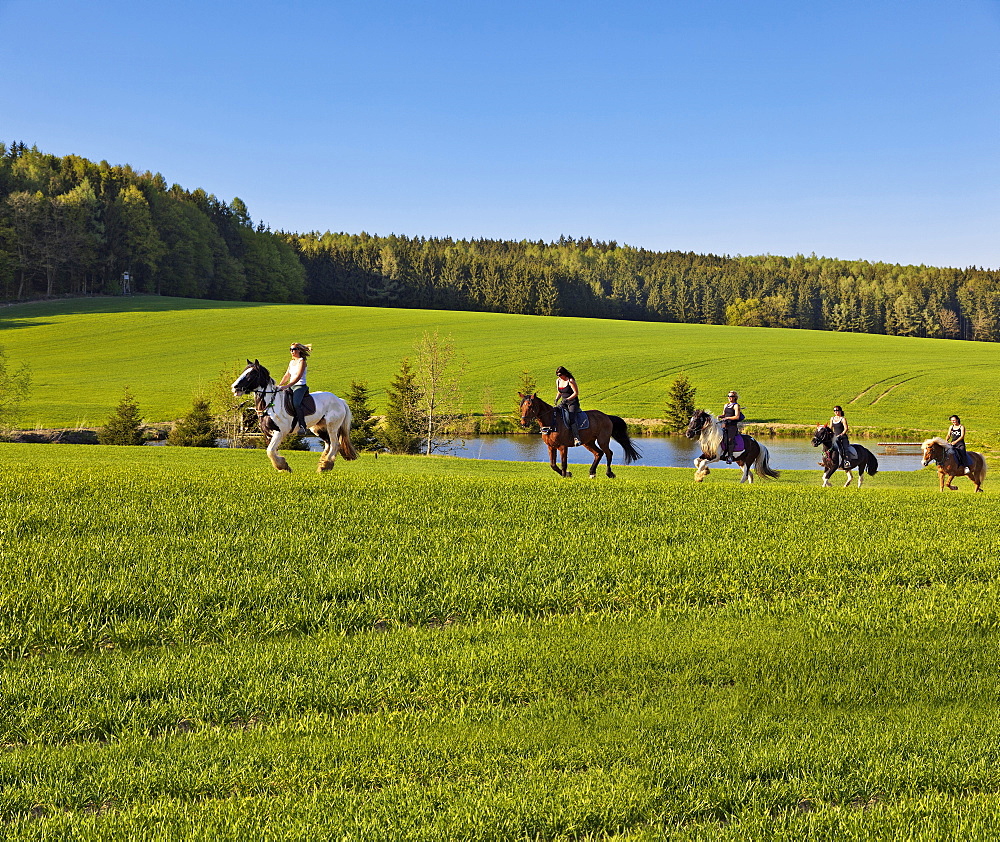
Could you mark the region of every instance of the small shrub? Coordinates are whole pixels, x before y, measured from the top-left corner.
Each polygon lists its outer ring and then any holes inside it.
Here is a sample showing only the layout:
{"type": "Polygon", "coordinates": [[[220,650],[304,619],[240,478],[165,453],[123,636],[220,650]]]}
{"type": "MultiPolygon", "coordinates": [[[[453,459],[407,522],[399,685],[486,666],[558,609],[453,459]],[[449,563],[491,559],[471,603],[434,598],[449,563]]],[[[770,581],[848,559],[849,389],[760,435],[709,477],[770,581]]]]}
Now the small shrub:
{"type": "Polygon", "coordinates": [[[128,387],[126,387],[121,401],[104,426],[98,433],[99,444],[110,445],[143,445],[144,439],[141,416],[137,404],[128,387]]]}
{"type": "Polygon", "coordinates": [[[176,423],[167,438],[168,445],[191,447],[214,447],[216,443],[216,435],[215,422],[208,399],[196,398],[190,412],[176,423]]]}

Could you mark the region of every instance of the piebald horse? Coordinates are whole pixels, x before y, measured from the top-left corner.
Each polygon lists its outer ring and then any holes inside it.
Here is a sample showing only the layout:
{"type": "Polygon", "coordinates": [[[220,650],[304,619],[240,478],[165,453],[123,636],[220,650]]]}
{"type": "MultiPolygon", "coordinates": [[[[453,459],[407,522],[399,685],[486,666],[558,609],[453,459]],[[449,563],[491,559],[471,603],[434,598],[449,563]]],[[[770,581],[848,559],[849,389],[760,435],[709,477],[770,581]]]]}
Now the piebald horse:
{"type": "Polygon", "coordinates": [[[979,452],[967,451],[971,464],[967,475],[964,466],[959,465],[954,449],[943,439],[939,437],[934,437],[922,442],[922,463],[925,467],[933,460],[937,465],[941,492],[947,487],[950,491],[959,489],[950,482],[952,478],[958,476],[966,476],[974,483],[976,492],[983,492],[982,485],[987,471],[985,459],[979,452]]]}
{"type": "MultiPolygon", "coordinates": [[[[267,369],[256,360],[252,362],[248,359],[246,368],[230,387],[236,397],[252,393],[261,430],[268,439],[267,454],[275,469],[291,473],[287,460],[277,451],[281,442],[291,431],[295,421],[286,404],[286,393],[280,391],[267,369]]],[[[345,460],[355,460],[358,456],[350,440],[352,415],[349,407],[344,400],[329,392],[311,392],[303,406],[307,428],[325,442],[317,470],[321,472],[332,469],[337,453],[341,452],[345,460]],[[308,408],[308,398],[312,399],[314,407],[308,408]]]]}
{"type": "MultiPolygon", "coordinates": [[[[710,472],[708,464],[719,459],[723,436],[722,423],[712,414],[704,410],[696,410],[684,435],[691,439],[698,438],[703,452],[693,461],[696,468],[695,481],[700,483],[710,472]]],[[[759,477],[778,478],[781,472],[771,468],[769,464],[769,454],[767,448],[749,435],[741,434],[742,445],[734,445],[736,452],[732,454],[734,461],[744,470],[740,483],[753,483],[753,470],[759,477]]]]}
{"type": "MultiPolygon", "coordinates": [[[[617,416],[610,416],[598,410],[590,410],[585,412],[590,422],[589,427],[578,431],[579,441],[595,458],[590,468],[589,477],[594,479],[603,455],[607,461],[607,477],[612,478],[616,477],[611,468],[613,453],[609,445],[612,438],[620,444],[624,453],[624,461],[627,465],[642,457],[630,439],[625,421],[617,416]]],[[[557,422],[554,416],[554,408],[535,394],[524,395],[519,393],[522,426],[527,426],[530,421],[537,420],[550,431],[541,436],[549,449],[551,469],[564,477],[572,477],[571,473],[567,470],[568,448],[575,445],[573,433],[561,421],[557,422]],[[561,470],[556,463],[557,451],[561,457],[561,470]]]]}
{"type": "Polygon", "coordinates": [[[830,487],[830,478],[839,468],[847,473],[847,481],[843,487],[849,487],[853,479],[852,471],[857,467],[858,473],[858,488],[862,487],[864,475],[874,476],[878,470],[878,462],[876,456],[869,450],[858,444],[849,445],[856,453],[855,458],[846,465],[841,462],[840,455],[833,443],[834,435],[832,428],[826,424],[817,425],[812,441],[813,447],[822,446],[824,452],[822,466],[824,470],[822,487],[830,487]]]}

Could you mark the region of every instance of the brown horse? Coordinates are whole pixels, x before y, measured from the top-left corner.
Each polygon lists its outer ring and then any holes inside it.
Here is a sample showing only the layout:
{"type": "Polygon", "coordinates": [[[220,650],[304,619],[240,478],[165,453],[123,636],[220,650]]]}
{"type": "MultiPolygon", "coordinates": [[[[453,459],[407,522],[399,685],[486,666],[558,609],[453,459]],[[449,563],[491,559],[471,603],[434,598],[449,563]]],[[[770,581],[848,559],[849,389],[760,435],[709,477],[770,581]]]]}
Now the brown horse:
{"type": "MultiPolygon", "coordinates": [[[[589,470],[589,478],[594,479],[603,455],[607,460],[607,475],[610,479],[616,477],[611,468],[613,453],[609,445],[612,438],[623,447],[625,465],[629,464],[642,457],[628,435],[627,426],[623,419],[617,416],[611,416],[596,410],[590,410],[585,412],[590,422],[589,427],[578,431],[579,441],[595,458],[589,470]]],[[[574,435],[551,406],[534,394],[525,395],[519,393],[522,426],[527,426],[532,420],[538,420],[542,427],[551,430],[542,434],[543,440],[550,450],[550,468],[564,477],[572,477],[571,473],[567,470],[568,448],[574,446],[574,435]],[[557,451],[561,457],[561,470],[556,464],[557,451]]]]}
{"type": "Polygon", "coordinates": [[[981,453],[971,451],[967,452],[971,465],[966,474],[964,466],[959,465],[955,451],[945,440],[939,437],[934,437],[922,443],[923,466],[927,466],[933,460],[937,465],[941,492],[946,487],[953,491],[959,489],[951,483],[951,478],[958,476],[966,476],[974,483],[976,492],[983,492],[982,485],[985,478],[987,468],[985,460],[981,453]]]}

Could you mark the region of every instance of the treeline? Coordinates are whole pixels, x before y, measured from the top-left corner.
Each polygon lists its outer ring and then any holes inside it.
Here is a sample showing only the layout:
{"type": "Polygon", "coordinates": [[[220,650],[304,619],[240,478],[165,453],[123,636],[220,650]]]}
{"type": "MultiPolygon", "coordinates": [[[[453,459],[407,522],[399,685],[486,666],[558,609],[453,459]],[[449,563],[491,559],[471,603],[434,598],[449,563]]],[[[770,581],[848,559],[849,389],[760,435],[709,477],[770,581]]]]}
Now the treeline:
{"type": "Polygon", "coordinates": [[[285,233],[253,225],[245,204],[238,198],[227,204],[201,189],[167,188],[163,176],[72,156],[59,158],[18,143],[0,146],[0,294],[7,299],[120,291],[122,274],[129,273],[133,292],[216,299],[425,308],[827,330],[994,341],[1000,340],[1000,271],[972,267],[961,269],[837,260],[813,255],[736,257],[653,251],[607,242],[562,237],[556,242],[473,240],[337,233],[285,233]]]}
{"type": "Polygon", "coordinates": [[[238,198],[227,204],[201,189],[188,191],[175,184],[168,187],[162,175],[91,161],[75,155],[60,157],[44,154],[21,143],[0,144],[0,293],[6,300],[70,294],[119,293],[127,273],[131,292],[199,298],[277,302],[305,302],[303,265],[285,239],[261,225],[254,227],[245,204],[238,198]]]}
{"type": "Polygon", "coordinates": [[[679,252],[658,252],[588,239],[561,238],[554,243],[359,235],[312,232],[285,236],[298,252],[306,269],[306,297],[312,303],[412,307],[713,324],[813,329],[993,341],[1000,339],[1000,272],[975,268],[952,269],[799,256],[726,257],[679,252]]]}

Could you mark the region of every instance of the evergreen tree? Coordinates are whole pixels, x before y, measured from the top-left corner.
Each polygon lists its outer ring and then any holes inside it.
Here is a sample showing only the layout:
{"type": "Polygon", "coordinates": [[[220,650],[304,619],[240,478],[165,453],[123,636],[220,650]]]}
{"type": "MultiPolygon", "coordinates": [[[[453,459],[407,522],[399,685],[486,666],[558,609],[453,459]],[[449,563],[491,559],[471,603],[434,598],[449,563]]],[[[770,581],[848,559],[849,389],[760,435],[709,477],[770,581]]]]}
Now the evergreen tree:
{"type": "Polygon", "coordinates": [[[351,438],[355,448],[360,451],[375,451],[383,449],[376,433],[377,424],[369,405],[369,389],[366,381],[351,381],[350,390],[345,399],[352,411],[351,438]]]}
{"type": "Polygon", "coordinates": [[[418,453],[422,442],[421,430],[422,426],[418,406],[420,398],[420,393],[415,381],[417,375],[411,368],[409,359],[403,359],[399,372],[388,389],[388,403],[386,415],[378,434],[379,439],[385,448],[394,453],[418,453]]]}
{"type": "Polygon", "coordinates": [[[130,389],[126,387],[121,401],[104,426],[98,433],[99,444],[110,445],[142,445],[144,440],[140,412],[130,389]]]}
{"type": "MultiPolygon", "coordinates": [[[[516,399],[517,419],[520,424],[520,407],[522,396],[529,396],[537,393],[537,383],[533,374],[526,370],[522,370],[519,376],[518,395],[516,399]]],[[[540,426],[537,419],[531,421],[527,429],[528,433],[540,433],[540,426]]]]}
{"type": "Polygon", "coordinates": [[[688,425],[695,411],[694,401],[696,390],[684,374],[675,379],[669,390],[665,415],[665,424],[672,433],[682,432],[688,425]]]}
{"type": "Polygon", "coordinates": [[[216,440],[215,421],[211,412],[209,401],[202,397],[194,398],[192,410],[183,418],[178,421],[168,435],[168,444],[176,446],[199,447],[214,447],[216,440]]]}

